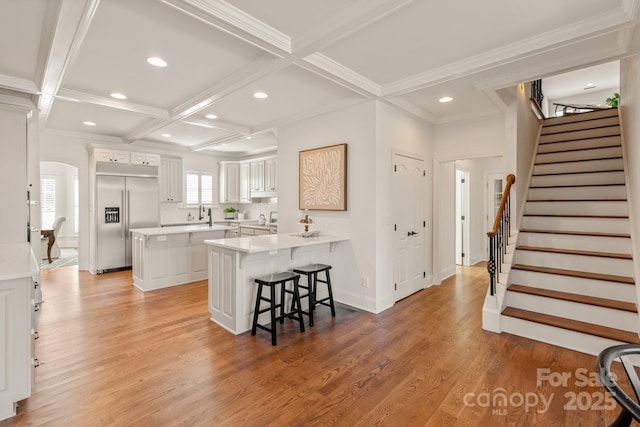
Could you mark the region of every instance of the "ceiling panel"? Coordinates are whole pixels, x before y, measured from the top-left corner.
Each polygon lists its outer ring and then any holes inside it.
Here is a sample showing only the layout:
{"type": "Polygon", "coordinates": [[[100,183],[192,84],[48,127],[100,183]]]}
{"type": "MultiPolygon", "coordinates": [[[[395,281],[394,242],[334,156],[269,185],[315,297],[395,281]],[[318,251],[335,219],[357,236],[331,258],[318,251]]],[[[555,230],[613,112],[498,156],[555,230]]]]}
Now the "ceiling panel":
{"type": "Polygon", "coordinates": [[[7,75],[33,81],[39,86],[41,82],[35,82],[36,77],[35,73],[37,68],[40,45],[46,15],[50,11],[56,9],[57,0],[46,1],[38,0],[3,0],[0,15],[0,75],[7,75]]]}
{"type": "Polygon", "coordinates": [[[357,0],[271,0],[267,1],[261,0],[229,0],[228,2],[272,27],[294,38],[298,37],[327,20],[338,15],[351,4],[358,3],[357,0]]]}
{"type": "Polygon", "coordinates": [[[332,105],[355,96],[352,92],[315,74],[294,66],[291,66],[283,70],[256,81],[211,106],[220,119],[251,127],[258,126],[276,120],[299,114],[319,108],[332,105]],[[264,91],[270,96],[266,99],[255,99],[252,94],[257,91],[264,91]]]}
{"type": "Polygon", "coordinates": [[[273,134],[269,133],[265,134],[255,135],[250,139],[242,138],[236,141],[230,141],[226,143],[214,146],[208,148],[207,151],[216,152],[229,155],[230,154],[243,155],[254,154],[262,152],[272,151],[277,148],[277,139],[273,134]]]}
{"type": "Polygon", "coordinates": [[[49,128],[66,130],[111,136],[120,137],[127,134],[140,126],[150,123],[153,120],[143,115],[133,114],[119,110],[88,104],[59,100],[55,103],[48,120],[47,125],[49,128]],[[96,123],[96,126],[87,126],[82,123],[85,121],[90,121],[96,123]]]}
{"type": "Polygon", "coordinates": [[[65,81],[65,87],[107,97],[111,92],[119,92],[127,95],[130,102],[168,109],[176,106],[197,95],[216,81],[232,73],[263,54],[261,50],[200,21],[192,18],[158,1],[146,0],[102,0],[77,58],[65,81]],[[153,67],[145,61],[150,56],[161,56],[169,65],[164,68],[153,67]]]}
{"type": "Polygon", "coordinates": [[[188,147],[213,140],[230,134],[229,131],[195,125],[178,121],[180,122],[174,122],[162,128],[149,134],[145,139],[155,141],[164,142],[168,142],[188,147]],[[164,135],[170,135],[170,137],[162,136],[164,135]]]}
{"type": "Polygon", "coordinates": [[[325,55],[379,84],[385,84],[458,61],[568,25],[620,7],[621,0],[604,1],[596,0],[543,0],[532,3],[528,0],[493,0],[489,2],[465,2],[464,7],[458,2],[442,2],[416,1],[382,19],[374,25],[365,27],[324,50],[325,55]]]}
{"type": "Polygon", "coordinates": [[[606,89],[615,89],[619,88],[620,80],[620,68],[619,61],[615,61],[574,71],[543,79],[543,91],[546,97],[550,99],[556,99],[570,95],[581,94],[585,94],[606,89]],[[585,90],[585,86],[592,83],[594,84],[585,90]]]}

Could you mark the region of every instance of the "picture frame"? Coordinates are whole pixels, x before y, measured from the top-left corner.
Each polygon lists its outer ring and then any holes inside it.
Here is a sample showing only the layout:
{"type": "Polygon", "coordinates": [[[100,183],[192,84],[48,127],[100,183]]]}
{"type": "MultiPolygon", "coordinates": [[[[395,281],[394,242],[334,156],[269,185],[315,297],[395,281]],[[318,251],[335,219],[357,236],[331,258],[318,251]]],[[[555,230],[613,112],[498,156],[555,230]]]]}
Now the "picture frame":
{"type": "Polygon", "coordinates": [[[305,150],[299,152],[299,210],[347,211],[347,143],[340,144],[305,150]]]}

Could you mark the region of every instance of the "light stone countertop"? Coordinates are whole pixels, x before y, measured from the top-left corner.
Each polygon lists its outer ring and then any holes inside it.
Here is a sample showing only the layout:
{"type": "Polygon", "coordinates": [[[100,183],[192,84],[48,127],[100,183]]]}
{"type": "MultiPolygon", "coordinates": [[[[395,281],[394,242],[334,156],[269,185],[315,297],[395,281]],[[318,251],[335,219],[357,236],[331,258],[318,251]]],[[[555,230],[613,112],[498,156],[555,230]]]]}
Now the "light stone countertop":
{"type": "Polygon", "coordinates": [[[168,235],[177,234],[194,233],[214,231],[218,231],[235,230],[235,227],[220,225],[197,224],[195,225],[190,225],[166,227],[160,227],[136,229],[130,229],[131,233],[146,236],[168,235]]]}
{"type": "Polygon", "coordinates": [[[268,252],[313,245],[329,243],[334,243],[349,240],[349,237],[345,236],[327,235],[321,234],[315,237],[303,237],[290,233],[282,233],[269,235],[253,236],[208,240],[203,241],[205,244],[235,251],[247,254],[251,253],[268,252]]]}
{"type": "Polygon", "coordinates": [[[28,277],[37,275],[39,268],[32,252],[29,244],[25,243],[7,244],[0,244],[0,280],[8,280],[28,277]]]}

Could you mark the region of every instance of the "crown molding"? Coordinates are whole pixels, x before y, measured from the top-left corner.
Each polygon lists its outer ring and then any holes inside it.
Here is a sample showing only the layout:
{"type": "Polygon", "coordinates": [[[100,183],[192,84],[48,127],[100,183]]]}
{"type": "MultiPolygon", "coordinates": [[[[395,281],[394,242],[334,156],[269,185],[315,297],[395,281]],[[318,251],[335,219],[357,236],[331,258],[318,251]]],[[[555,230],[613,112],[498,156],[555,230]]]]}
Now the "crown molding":
{"type": "Polygon", "coordinates": [[[397,97],[395,98],[383,98],[379,100],[387,105],[400,111],[411,115],[419,119],[424,120],[430,123],[437,123],[437,117],[433,114],[424,110],[413,103],[403,98],[397,97]]]}
{"type": "Polygon", "coordinates": [[[69,89],[60,89],[55,97],[57,99],[74,102],[84,103],[120,110],[132,112],[147,116],[161,118],[169,118],[169,112],[163,109],[122,101],[73,90],[69,89]]]}
{"type": "Polygon", "coordinates": [[[619,9],[598,16],[569,25],[520,41],[508,44],[500,48],[495,49],[421,73],[397,81],[383,86],[382,91],[382,96],[395,96],[443,83],[510,63],[563,47],[568,46],[585,39],[592,38],[612,32],[625,26],[631,25],[632,21],[626,13],[619,9]]]}
{"type": "Polygon", "coordinates": [[[38,94],[40,90],[34,82],[29,80],[19,78],[11,76],[5,75],[0,74],[0,88],[4,88],[16,91],[32,94],[38,94]]]}
{"type": "Polygon", "coordinates": [[[353,89],[354,87],[364,91],[366,95],[373,95],[377,97],[381,95],[381,86],[349,68],[339,63],[319,52],[316,52],[303,58],[303,61],[325,72],[330,74],[330,76],[322,75],[325,77],[336,77],[342,81],[348,83],[348,88],[353,89]]]}
{"type": "Polygon", "coordinates": [[[503,112],[496,108],[492,109],[485,109],[469,113],[460,114],[445,116],[437,120],[435,124],[440,125],[444,125],[467,121],[473,120],[477,120],[485,118],[498,116],[503,114],[503,112]]]}
{"type": "Polygon", "coordinates": [[[292,45],[290,37],[230,4],[221,0],[160,0],[164,3],[233,35],[245,41],[272,52],[274,47],[282,52],[291,53],[292,45]]]}
{"type": "Polygon", "coordinates": [[[0,93],[0,108],[28,113],[36,109],[36,105],[32,102],[31,98],[27,98],[19,96],[15,96],[11,94],[0,93]]]}
{"type": "Polygon", "coordinates": [[[98,143],[119,144],[124,144],[123,140],[122,138],[97,134],[64,130],[60,129],[51,128],[47,128],[41,132],[41,135],[48,136],[46,135],[58,136],[63,137],[67,139],[73,139],[80,140],[86,142],[98,143]]]}
{"type": "Polygon", "coordinates": [[[622,0],[621,9],[630,19],[635,19],[639,12],[640,8],[640,0],[622,0]]]}

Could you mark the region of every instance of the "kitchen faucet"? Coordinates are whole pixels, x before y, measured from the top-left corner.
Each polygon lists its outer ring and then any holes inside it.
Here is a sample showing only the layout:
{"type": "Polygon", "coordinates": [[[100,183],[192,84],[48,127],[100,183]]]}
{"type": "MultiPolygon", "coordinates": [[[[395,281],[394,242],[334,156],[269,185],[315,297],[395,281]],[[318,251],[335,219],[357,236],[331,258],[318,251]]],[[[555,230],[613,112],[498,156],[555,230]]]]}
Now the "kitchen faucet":
{"type": "Polygon", "coordinates": [[[201,205],[199,207],[199,218],[197,219],[202,220],[204,217],[204,207],[205,206],[201,205]]]}
{"type": "Polygon", "coordinates": [[[212,215],[211,208],[208,208],[208,218],[209,216],[208,224],[211,228],[212,225],[212,215]]]}

